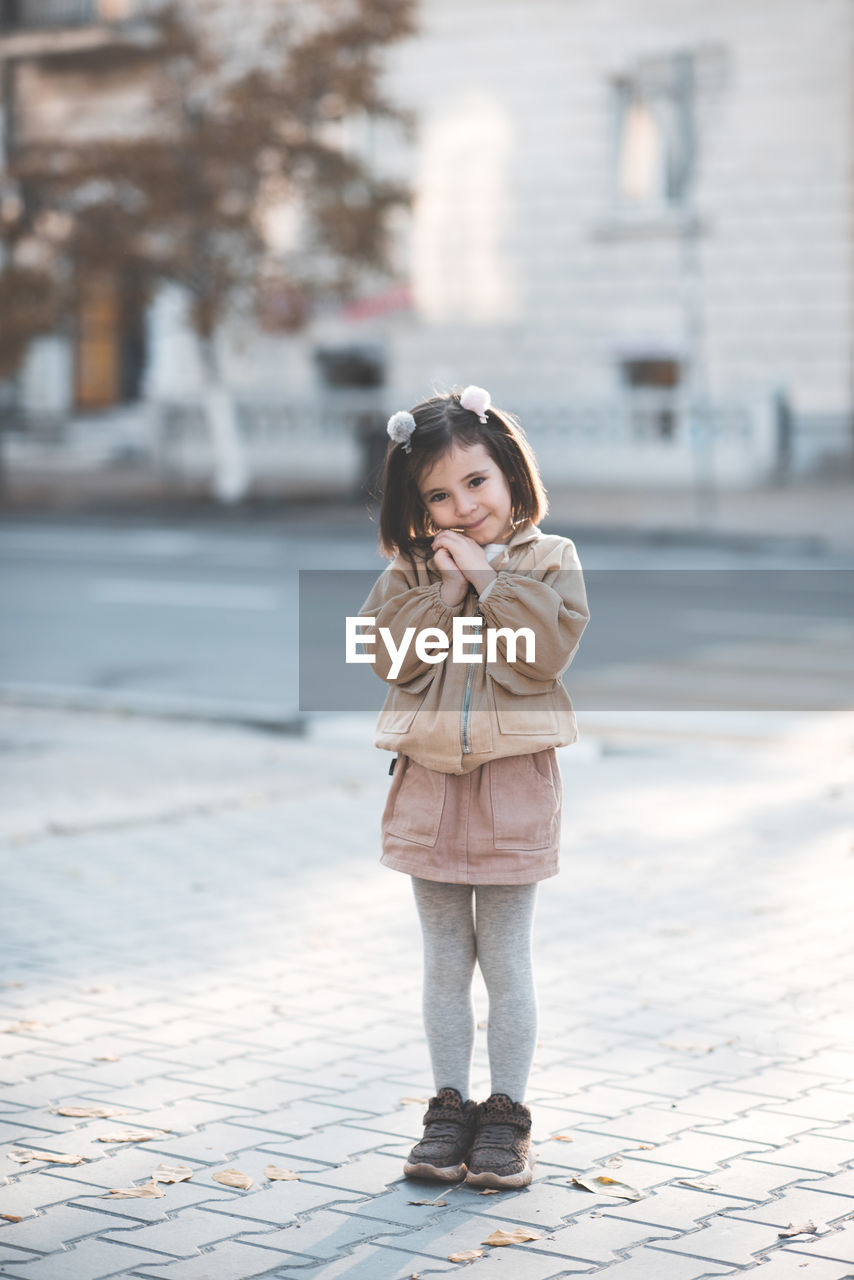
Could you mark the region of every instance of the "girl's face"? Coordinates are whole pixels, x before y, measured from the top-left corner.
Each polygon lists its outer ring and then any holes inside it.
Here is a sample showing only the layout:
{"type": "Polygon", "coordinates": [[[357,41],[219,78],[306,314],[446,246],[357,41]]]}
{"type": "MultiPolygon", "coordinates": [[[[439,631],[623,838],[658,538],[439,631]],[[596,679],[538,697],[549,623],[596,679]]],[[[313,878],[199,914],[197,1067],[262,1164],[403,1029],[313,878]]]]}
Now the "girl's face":
{"type": "Polygon", "coordinates": [[[419,483],[419,492],[433,524],[439,529],[460,529],[480,545],[507,541],[512,531],[512,502],[508,482],[503,472],[481,442],[470,446],[454,445],[423,474],[419,483]]]}

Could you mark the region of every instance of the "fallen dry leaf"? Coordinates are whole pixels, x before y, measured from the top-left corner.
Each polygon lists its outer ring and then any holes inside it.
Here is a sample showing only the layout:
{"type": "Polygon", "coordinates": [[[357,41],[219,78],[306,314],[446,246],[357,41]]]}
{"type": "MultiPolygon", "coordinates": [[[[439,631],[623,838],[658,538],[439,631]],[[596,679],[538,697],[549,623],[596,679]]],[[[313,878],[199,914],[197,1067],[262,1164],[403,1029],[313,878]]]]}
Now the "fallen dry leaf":
{"type": "Polygon", "coordinates": [[[790,1222],[787,1228],[778,1232],[778,1237],[792,1237],[803,1234],[821,1234],[829,1229],[826,1223],[809,1220],[805,1222],[797,1225],[790,1222]]]}
{"type": "Polygon", "coordinates": [[[253,1184],[253,1179],[248,1175],[236,1169],[231,1168],[222,1171],[213,1173],[212,1176],[214,1180],[224,1185],[241,1189],[249,1189],[253,1184]]]}
{"type": "Polygon", "coordinates": [[[154,1181],[135,1187],[110,1189],[105,1195],[114,1198],[162,1198],[166,1193],[159,1187],[155,1181],[154,1181]]]}
{"type": "Polygon", "coordinates": [[[172,1130],[139,1130],[130,1129],[126,1130],[118,1130],[106,1135],[100,1135],[97,1140],[104,1143],[143,1142],[167,1136],[172,1130]]]}
{"type": "Polygon", "coordinates": [[[643,1193],[628,1184],[623,1183],[606,1175],[591,1172],[574,1176],[571,1182],[589,1191],[613,1196],[630,1200],[638,1200],[643,1198],[643,1193]]]}
{"type": "Polygon", "coordinates": [[[706,1190],[716,1190],[719,1185],[708,1181],[689,1179],[678,1179],[679,1185],[683,1185],[693,1189],[706,1190]]]}
{"type": "Polygon", "coordinates": [[[20,1033],[44,1028],[44,1024],[35,1020],[23,1020],[6,1025],[2,1030],[6,1033],[20,1033]]]}
{"type": "Polygon", "coordinates": [[[191,1167],[184,1165],[169,1165],[161,1162],[157,1167],[152,1175],[154,1182],[174,1183],[188,1181],[192,1176],[194,1171],[191,1167]]]}
{"type": "Polygon", "coordinates": [[[443,1207],[448,1203],[443,1199],[439,1199],[437,1200],[410,1200],[406,1203],[413,1205],[443,1207]]]}
{"type": "Polygon", "coordinates": [[[473,1261],[480,1257],[484,1256],[484,1251],[481,1249],[474,1249],[472,1250],[464,1250],[448,1256],[448,1260],[455,1262],[468,1262],[473,1261]]]}
{"type": "Polygon", "coordinates": [[[647,1144],[638,1144],[637,1149],[644,1150],[650,1150],[654,1149],[655,1144],[647,1144]]]}
{"type": "Polygon", "coordinates": [[[265,1177],[269,1180],[300,1180],[301,1176],[295,1172],[270,1164],[264,1169],[265,1177]]]}
{"type": "Polygon", "coordinates": [[[572,1136],[565,1134],[552,1135],[552,1140],[559,1141],[568,1142],[572,1142],[575,1140],[572,1136]]]}
{"type": "Polygon", "coordinates": [[[33,1160],[42,1160],[48,1162],[69,1165],[74,1165],[84,1162],[83,1155],[58,1153],[28,1149],[14,1149],[7,1153],[11,1159],[19,1163],[27,1163],[33,1160]]]}
{"type": "Polygon", "coordinates": [[[426,1097],[411,1097],[407,1096],[400,1099],[400,1104],[429,1104],[430,1099],[426,1097]]]}
{"type": "Polygon", "coordinates": [[[119,1055],[113,1054],[107,1055],[98,1055],[93,1058],[93,1061],[116,1062],[120,1061],[119,1055]]]}
{"type": "Polygon", "coordinates": [[[110,1118],[117,1115],[128,1114],[126,1110],[115,1108],[92,1106],[64,1106],[56,1108],[51,1108],[51,1113],[68,1117],[83,1118],[93,1117],[98,1118],[110,1118]]]}
{"type": "Polygon", "coordinates": [[[488,1028],[488,1019],[482,1019],[477,1022],[477,1028],[482,1030],[488,1028]]]}
{"type": "Polygon", "coordinates": [[[11,1214],[0,1214],[0,1218],[12,1222],[20,1222],[24,1219],[19,1215],[11,1214]]]}
{"type": "Polygon", "coordinates": [[[482,1190],[478,1193],[483,1196],[490,1195],[495,1195],[500,1193],[498,1189],[487,1188],[487,1189],[482,1190]]]}
{"type": "Polygon", "coordinates": [[[524,1243],[542,1238],[542,1233],[530,1230],[520,1226],[510,1231],[500,1228],[496,1229],[483,1243],[492,1246],[498,1247],[524,1243]]]}

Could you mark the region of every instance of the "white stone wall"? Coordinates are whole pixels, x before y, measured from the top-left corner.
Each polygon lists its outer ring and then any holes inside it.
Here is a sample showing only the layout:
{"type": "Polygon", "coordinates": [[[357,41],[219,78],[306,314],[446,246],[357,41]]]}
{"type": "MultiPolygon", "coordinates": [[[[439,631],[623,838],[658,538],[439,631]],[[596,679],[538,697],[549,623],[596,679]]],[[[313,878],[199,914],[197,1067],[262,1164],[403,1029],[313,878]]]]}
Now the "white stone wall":
{"type": "Polygon", "coordinates": [[[392,84],[422,115],[416,172],[422,177],[410,241],[415,255],[429,247],[429,272],[414,264],[418,316],[388,327],[399,390],[413,392],[433,380],[485,380],[509,403],[546,397],[560,401],[604,397],[614,390],[614,357],[623,350],[657,346],[690,352],[690,297],[699,298],[708,389],[712,397],[754,396],[778,384],[788,388],[798,411],[843,411],[850,406],[852,345],[851,222],[852,199],[851,62],[854,9],[845,0],[721,0],[712,7],[701,0],[576,0],[493,0],[488,4],[424,0],[424,34],[397,57],[392,84]],[[701,225],[695,238],[664,217],[625,227],[615,207],[612,78],[645,57],[682,50],[697,54],[698,173],[692,204],[701,225]],[[491,288],[482,286],[489,254],[495,267],[491,288]],[[443,161],[432,163],[437,138],[446,140],[443,161]]]}
{"type": "MultiPolygon", "coordinates": [[[[389,91],[419,116],[413,147],[380,130],[371,143],[378,164],[410,178],[417,193],[413,213],[398,220],[398,277],[411,284],[414,306],[359,321],[329,313],[298,339],[255,334],[237,321],[221,335],[224,357],[234,385],[276,395],[309,394],[316,381],[311,351],[317,343],[381,343],[389,353],[388,407],[401,407],[436,389],[474,381],[490,387],[495,402],[545,418],[583,405],[621,404],[620,356],[657,350],[693,362],[698,384],[714,402],[747,406],[768,449],[767,404],[775,387],[785,388],[798,417],[851,413],[854,339],[852,68],[854,5],[841,0],[557,0],[421,0],[421,32],[389,55],[389,91]],[[687,213],[626,219],[615,202],[615,77],[632,71],[640,60],[681,52],[694,55],[697,170],[687,213]]],[[[752,445],[744,476],[762,473],[752,445]]],[[[241,31],[247,32],[246,5],[233,8],[241,31]]],[[[228,26],[228,0],[218,0],[219,21],[228,26]]]]}

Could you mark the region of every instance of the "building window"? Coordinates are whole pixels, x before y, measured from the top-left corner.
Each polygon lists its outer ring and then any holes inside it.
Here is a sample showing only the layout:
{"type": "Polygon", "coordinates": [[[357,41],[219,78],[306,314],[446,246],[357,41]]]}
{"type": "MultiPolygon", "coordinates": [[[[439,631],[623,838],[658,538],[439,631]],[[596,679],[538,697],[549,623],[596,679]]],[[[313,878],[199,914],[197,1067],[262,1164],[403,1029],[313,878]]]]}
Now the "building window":
{"type": "Polygon", "coordinates": [[[619,206],[627,212],[646,212],[681,206],[687,200],[694,156],[693,101],[693,58],[683,53],[641,61],[632,73],[618,78],[615,85],[617,138],[616,161],[616,195],[619,206]]]}
{"type": "Polygon", "coordinates": [[[627,395],[629,424],[632,436],[636,438],[671,440],[676,436],[679,422],[678,398],[682,379],[682,368],[679,361],[673,358],[658,356],[642,356],[623,359],[620,366],[623,387],[627,395]]]}

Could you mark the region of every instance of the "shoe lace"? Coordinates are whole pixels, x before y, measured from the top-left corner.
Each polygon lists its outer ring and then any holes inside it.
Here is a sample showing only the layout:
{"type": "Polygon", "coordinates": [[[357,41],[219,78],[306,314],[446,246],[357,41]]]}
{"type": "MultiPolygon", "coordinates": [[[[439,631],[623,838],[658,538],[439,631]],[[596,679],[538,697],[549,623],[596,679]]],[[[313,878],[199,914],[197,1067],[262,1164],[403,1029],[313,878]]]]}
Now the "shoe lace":
{"type": "Polygon", "coordinates": [[[429,1140],[452,1141],[458,1137],[460,1132],[460,1122],[447,1119],[437,1119],[426,1122],[424,1138],[429,1140]]]}
{"type": "Polygon", "coordinates": [[[488,1144],[511,1144],[516,1141],[518,1127],[511,1122],[495,1120],[486,1122],[481,1125],[478,1135],[478,1139],[488,1144]]]}

